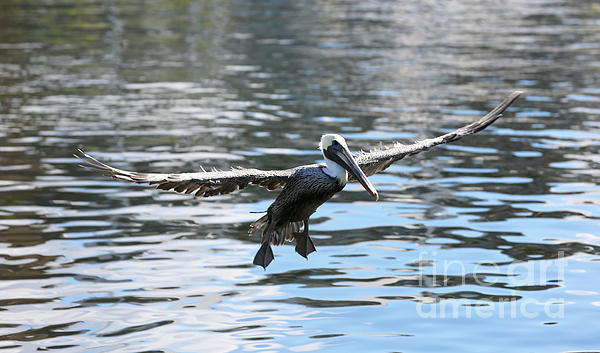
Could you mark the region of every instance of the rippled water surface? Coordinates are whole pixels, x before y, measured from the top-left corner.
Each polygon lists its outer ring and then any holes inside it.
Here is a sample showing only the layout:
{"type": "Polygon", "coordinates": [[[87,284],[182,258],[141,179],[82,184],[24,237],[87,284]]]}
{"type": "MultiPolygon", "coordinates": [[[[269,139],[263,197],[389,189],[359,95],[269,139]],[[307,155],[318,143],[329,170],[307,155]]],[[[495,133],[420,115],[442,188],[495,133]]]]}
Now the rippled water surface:
{"type": "Polygon", "coordinates": [[[499,352],[578,351],[599,349],[600,279],[600,5],[595,1],[516,0],[502,1],[166,1],[7,1],[0,3],[0,352],[201,352],[256,351],[499,352]],[[516,88],[526,92],[491,128],[454,144],[412,157],[371,178],[382,198],[377,203],[358,185],[350,185],[312,215],[311,229],[318,251],[303,260],[290,244],[274,248],[276,259],[266,270],[251,264],[260,240],[246,234],[249,225],[277,194],[256,188],[224,196],[200,199],[113,180],[79,168],[72,154],[78,147],[120,168],[160,172],[241,166],[265,169],[284,168],[321,160],[317,143],[322,132],[342,133],[353,151],[399,140],[407,142],[442,134],[478,118],[516,88]]]}

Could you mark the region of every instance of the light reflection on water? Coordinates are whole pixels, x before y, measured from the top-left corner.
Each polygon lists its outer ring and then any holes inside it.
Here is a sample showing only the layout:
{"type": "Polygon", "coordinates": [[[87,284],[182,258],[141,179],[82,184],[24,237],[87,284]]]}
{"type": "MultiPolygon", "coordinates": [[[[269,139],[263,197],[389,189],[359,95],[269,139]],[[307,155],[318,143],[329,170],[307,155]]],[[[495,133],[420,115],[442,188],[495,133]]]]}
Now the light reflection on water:
{"type": "Polygon", "coordinates": [[[90,352],[197,351],[455,351],[586,350],[599,348],[595,330],[600,304],[597,263],[600,251],[598,157],[600,141],[597,32],[599,8],[588,2],[513,1],[509,2],[316,2],[154,1],[140,3],[7,1],[0,12],[0,345],[4,352],[39,351],[90,352]],[[322,132],[342,132],[353,150],[398,140],[410,141],[443,133],[473,120],[515,88],[527,92],[494,126],[471,138],[404,161],[371,178],[383,199],[372,203],[360,187],[352,184],[316,212],[310,226],[318,251],[305,261],[289,245],[275,248],[276,259],[265,272],[251,264],[259,239],[246,237],[249,223],[270,204],[275,194],[252,188],[237,194],[201,200],[110,180],[80,169],[71,154],[79,147],[119,167],[149,171],[193,171],[203,167],[283,168],[318,161],[317,141],[322,132]]]}

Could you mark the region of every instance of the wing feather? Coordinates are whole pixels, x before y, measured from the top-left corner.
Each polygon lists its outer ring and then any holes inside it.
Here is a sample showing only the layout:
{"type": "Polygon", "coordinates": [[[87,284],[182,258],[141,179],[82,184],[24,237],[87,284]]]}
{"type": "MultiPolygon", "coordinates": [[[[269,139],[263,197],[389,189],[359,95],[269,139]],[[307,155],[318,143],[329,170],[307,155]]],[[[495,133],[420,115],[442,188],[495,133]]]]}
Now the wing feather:
{"type": "Polygon", "coordinates": [[[73,155],[83,162],[81,166],[117,179],[137,183],[146,183],[152,185],[157,185],[157,189],[168,190],[173,190],[177,192],[189,194],[194,193],[194,196],[202,196],[206,197],[225,194],[244,189],[249,184],[261,186],[271,190],[284,186],[292,175],[294,169],[265,171],[256,169],[250,169],[238,168],[227,171],[206,171],[194,173],[143,173],[118,169],[101,162],[78,149],[78,154],[73,155]]]}
{"type": "MultiPolygon", "coordinates": [[[[367,152],[361,152],[354,157],[366,176],[370,176],[386,169],[393,163],[402,159],[430,149],[435,146],[456,141],[465,136],[476,133],[484,129],[501,117],[503,112],[523,93],[519,91],[515,91],[505,98],[500,104],[479,120],[458,129],[452,132],[433,138],[420,141],[410,145],[405,145],[398,143],[380,148],[367,152]]],[[[351,175],[349,179],[353,180],[351,175]]]]}

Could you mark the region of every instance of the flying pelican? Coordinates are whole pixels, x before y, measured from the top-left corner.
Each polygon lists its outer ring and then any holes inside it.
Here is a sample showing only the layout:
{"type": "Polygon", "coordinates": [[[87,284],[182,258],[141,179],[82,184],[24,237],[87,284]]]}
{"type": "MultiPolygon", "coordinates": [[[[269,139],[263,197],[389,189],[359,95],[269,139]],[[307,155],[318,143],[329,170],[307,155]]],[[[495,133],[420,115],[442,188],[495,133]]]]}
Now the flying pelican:
{"type": "Polygon", "coordinates": [[[319,147],[323,154],[325,164],[311,164],[283,170],[264,170],[237,168],[226,171],[205,171],[194,173],[144,173],[117,169],[101,162],[79,150],[79,155],[74,155],[85,163],[82,166],[118,179],[138,183],[156,184],[158,189],[167,190],[207,197],[226,194],[243,189],[250,184],[261,186],[271,190],[281,187],[284,188],[262,217],[251,224],[248,232],[250,236],[262,228],[262,244],[255,257],[253,263],[266,268],[274,258],[271,245],[281,245],[285,241],[296,241],[295,251],[304,257],[316,250],[313,242],[309,235],[309,217],[316,211],[318,207],[344,188],[348,181],[358,181],[368,193],[377,200],[379,195],[367,177],[382,171],[397,161],[439,145],[456,141],[465,136],[481,131],[501,117],[503,113],[523,92],[515,91],[503,100],[500,104],[479,120],[446,134],[409,145],[405,145],[398,143],[373,150],[352,155],[343,137],[336,134],[326,134],[321,137],[319,147]]]}

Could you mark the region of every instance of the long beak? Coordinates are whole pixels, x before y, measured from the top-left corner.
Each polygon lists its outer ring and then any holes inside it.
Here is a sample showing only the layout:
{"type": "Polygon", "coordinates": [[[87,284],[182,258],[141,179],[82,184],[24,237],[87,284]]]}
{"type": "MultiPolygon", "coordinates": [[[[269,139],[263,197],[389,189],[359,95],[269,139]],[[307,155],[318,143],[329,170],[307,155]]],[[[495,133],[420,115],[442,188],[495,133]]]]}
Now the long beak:
{"type": "Polygon", "coordinates": [[[337,163],[349,172],[363,187],[369,194],[378,200],[379,196],[376,190],[370,181],[358,165],[349,150],[345,147],[339,144],[333,145],[326,149],[324,154],[328,158],[337,163]]]}

